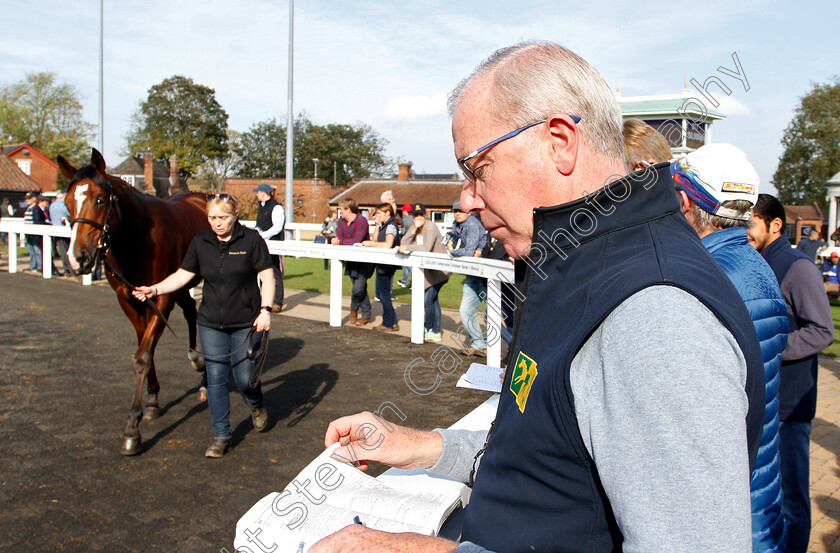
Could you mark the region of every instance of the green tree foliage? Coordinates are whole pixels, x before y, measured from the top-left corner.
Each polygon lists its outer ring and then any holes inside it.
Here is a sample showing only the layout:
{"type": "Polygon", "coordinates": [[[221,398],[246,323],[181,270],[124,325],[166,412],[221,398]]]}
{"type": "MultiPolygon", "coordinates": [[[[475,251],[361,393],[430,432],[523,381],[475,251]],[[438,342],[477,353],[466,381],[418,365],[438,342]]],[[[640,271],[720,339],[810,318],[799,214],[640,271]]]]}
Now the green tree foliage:
{"type": "Polygon", "coordinates": [[[147,100],[141,102],[132,119],[132,127],[127,138],[126,154],[147,150],[151,150],[156,158],[165,162],[174,154],[178,154],[182,176],[189,178],[201,164],[208,160],[222,158],[227,152],[227,126],[228,115],[215,98],[215,90],[196,83],[191,79],[177,74],[149,88],[147,100]]]}
{"type": "Polygon", "coordinates": [[[209,159],[198,167],[193,177],[192,183],[200,189],[205,190],[222,190],[226,179],[234,175],[235,170],[240,161],[237,151],[241,138],[241,134],[233,130],[227,129],[227,143],[228,151],[221,157],[209,159]]]}
{"type": "Polygon", "coordinates": [[[800,105],[796,108],[794,117],[785,131],[781,141],[785,149],[779,160],[779,164],[772,181],[778,192],[778,196],[782,203],[803,205],[815,202],[822,207],[826,207],[826,181],[840,170],[840,77],[835,77],[833,83],[825,84],[813,84],[813,89],[800,99],[800,105]]]}
{"type": "MultiPolygon", "coordinates": [[[[343,185],[355,178],[381,176],[391,170],[393,163],[384,153],[387,141],[368,125],[360,123],[354,125],[342,124],[315,125],[305,113],[300,113],[294,123],[294,173],[296,178],[311,178],[314,174],[314,159],[319,159],[318,177],[332,183],[334,178],[333,169],[337,169],[336,184],[343,185]]],[[[285,176],[286,162],[286,127],[275,118],[254,124],[248,131],[242,134],[240,144],[237,150],[240,160],[236,170],[237,176],[248,178],[281,178],[285,176]]]]}
{"type": "Polygon", "coordinates": [[[22,81],[0,88],[0,143],[28,143],[52,160],[59,154],[77,164],[88,161],[90,153],[89,141],[95,127],[82,119],[82,95],[74,86],[64,82],[59,82],[57,74],[52,72],[28,73],[22,81]]]}

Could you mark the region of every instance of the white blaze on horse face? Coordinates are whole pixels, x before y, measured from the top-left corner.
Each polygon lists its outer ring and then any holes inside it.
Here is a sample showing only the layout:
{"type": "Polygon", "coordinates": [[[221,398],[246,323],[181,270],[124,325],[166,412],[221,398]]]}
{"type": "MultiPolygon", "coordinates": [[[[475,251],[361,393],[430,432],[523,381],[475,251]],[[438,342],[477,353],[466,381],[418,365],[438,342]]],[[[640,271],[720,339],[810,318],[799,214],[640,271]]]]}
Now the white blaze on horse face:
{"type": "MultiPolygon", "coordinates": [[[[87,196],[87,192],[89,188],[89,184],[85,184],[80,186],[77,186],[74,192],[74,198],[76,202],[76,210],[75,217],[78,218],[81,213],[82,206],[87,196]]],[[[77,271],[79,265],[73,253],[78,229],[78,223],[74,223],[72,226],[70,244],[68,250],[68,259],[72,268],[77,271]]]]}

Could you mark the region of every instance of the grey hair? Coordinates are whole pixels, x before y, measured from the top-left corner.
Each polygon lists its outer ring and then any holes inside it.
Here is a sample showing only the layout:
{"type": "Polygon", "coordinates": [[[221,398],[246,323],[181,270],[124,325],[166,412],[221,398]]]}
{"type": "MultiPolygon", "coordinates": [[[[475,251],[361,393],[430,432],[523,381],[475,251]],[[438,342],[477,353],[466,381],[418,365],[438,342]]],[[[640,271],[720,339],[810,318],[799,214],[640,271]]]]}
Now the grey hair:
{"type": "Polygon", "coordinates": [[[483,62],[453,90],[448,99],[449,117],[454,117],[455,111],[473,82],[486,78],[491,79],[492,102],[491,110],[498,118],[509,122],[511,130],[558,112],[581,117],[579,128],[584,141],[591,150],[608,158],[624,159],[622,128],[623,121],[618,103],[600,73],[590,64],[576,54],[558,44],[542,41],[529,41],[498,50],[483,62]]]}
{"type": "Polygon", "coordinates": [[[692,204],[695,218],[700,231],[711,227],[712,229],[717,230],[736,227],[751,227],[749,216],[753,206],[753,202],[746,200],[727,200],[720,205],[736,212],[741,216],[747,216],[746,220],[718,216],[704,210],[695,204],[692,204]]]}
{"type": "Polygon", "coordinates": [[[383,192],[382,192],[380,196],[380,201],[381,203],[385,203],[387,202],[386,197],[390,195],[393,200],[393,191],[391,190],[387,190],[383,192]]]}

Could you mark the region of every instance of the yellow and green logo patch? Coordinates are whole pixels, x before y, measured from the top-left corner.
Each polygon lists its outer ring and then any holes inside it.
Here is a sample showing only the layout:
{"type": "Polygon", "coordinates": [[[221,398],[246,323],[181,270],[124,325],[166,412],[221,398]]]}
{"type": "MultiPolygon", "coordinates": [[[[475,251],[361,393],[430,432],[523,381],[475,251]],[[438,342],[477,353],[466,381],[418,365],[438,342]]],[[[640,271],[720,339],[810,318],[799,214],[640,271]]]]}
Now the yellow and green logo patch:
{"type": "Polygon", "coordinates": [[[514,366],[514,371],[512,375],[509,389],[515,395],[517,405],[523,414],[532,385],[537,375],[537,363],[532,359],[526,355],[520,352],[514,366]]]}

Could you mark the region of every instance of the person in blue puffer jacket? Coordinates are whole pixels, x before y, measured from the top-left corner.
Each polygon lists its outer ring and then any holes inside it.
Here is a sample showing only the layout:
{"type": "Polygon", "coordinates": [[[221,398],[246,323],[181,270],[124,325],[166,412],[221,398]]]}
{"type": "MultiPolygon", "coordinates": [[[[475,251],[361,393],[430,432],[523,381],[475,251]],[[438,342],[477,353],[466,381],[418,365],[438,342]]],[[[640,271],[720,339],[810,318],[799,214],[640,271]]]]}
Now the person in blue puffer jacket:
{"type": "Polygon", "coordinates": [[[751,210],[758,197],[758,175],[741,150],[729,144],[722,143],[704,146],[671,164],[671,169],[683,213],[691,225],[697,230],[703,244],[728,276],[745,302],[755,327],[763,353],[766,384],[766,403],[764,424],[759,450],[750,480],[752,519],[753,553],[773,553],[785,551],[786,528],[783,512],[779,449],[779,389],[782,354],[787,342],[788,323],[786,307],[778,282],[772,270],[762,257],[748,242],[747,227],[751,210]]]}

